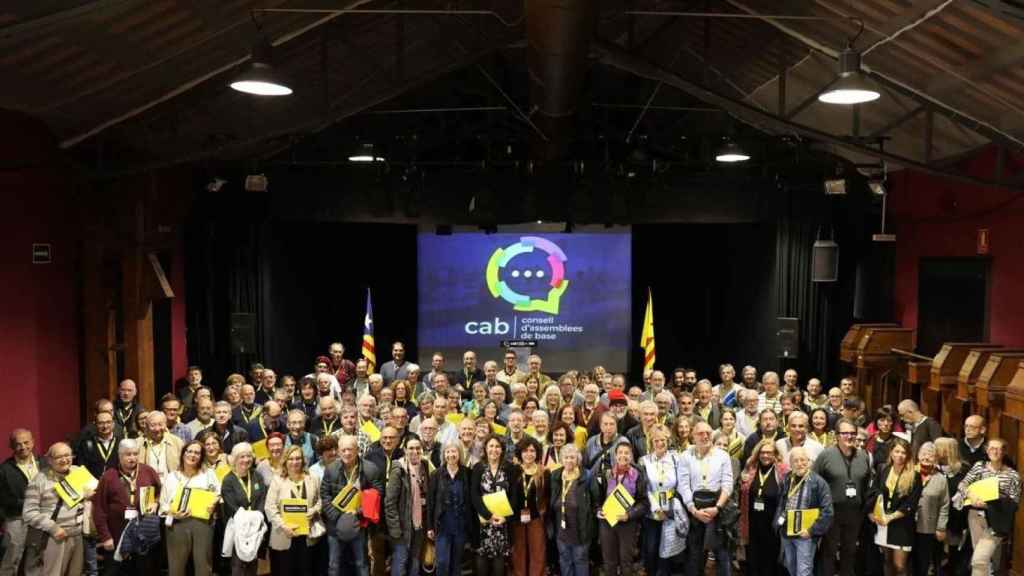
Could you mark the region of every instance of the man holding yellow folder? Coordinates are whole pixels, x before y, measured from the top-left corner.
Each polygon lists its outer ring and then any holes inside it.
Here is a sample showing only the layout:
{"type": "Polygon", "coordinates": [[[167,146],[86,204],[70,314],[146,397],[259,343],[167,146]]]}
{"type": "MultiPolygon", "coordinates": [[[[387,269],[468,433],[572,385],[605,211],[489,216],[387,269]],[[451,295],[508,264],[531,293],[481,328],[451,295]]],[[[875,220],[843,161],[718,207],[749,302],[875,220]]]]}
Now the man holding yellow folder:
{"type": "Polygon", "coordinates": [[[805,448],[797,447],[788,452],[791,470],[783,482],[776,518],[776,524],[782,537],[784,563],[791,576],[811,576],[814,568],[814,559],[818,541],[829,530],[834,512],[830,488],[823,478],[810,469],[811,460],[805,448]]]}

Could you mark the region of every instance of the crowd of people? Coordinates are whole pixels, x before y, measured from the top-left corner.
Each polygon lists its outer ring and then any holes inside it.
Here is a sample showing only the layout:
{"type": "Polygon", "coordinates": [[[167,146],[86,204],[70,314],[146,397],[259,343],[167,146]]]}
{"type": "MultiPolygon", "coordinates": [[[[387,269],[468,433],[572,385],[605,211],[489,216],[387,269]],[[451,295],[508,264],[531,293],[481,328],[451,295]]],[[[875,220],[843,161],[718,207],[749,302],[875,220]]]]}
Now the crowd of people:
{"type": "Polygon", "coordinates": [[[962,438],[950,437],[910,399],[866,413],[853,378],[827,389],[817,377],[802,383],[794,369],[778,374],[722,364],[714,382],[687,368],[646,371],[637,386],[599,366],[550,378],[539,355],[530,355],[522,371],[515,350],[479,366],[474,351],[465,351],[460,368],[449,372],[443,355],[433,354],[429,371],[407,360],[402,343],[392,346],[392,357],[375,374],[366,359],[351,362],[336,342],[307,375],[295,378],[255,363],[247,375],[231,374],[217,400],[198,366],[189,368],[186,384],[151,407],[140,405],[133,380],[120,382],[115,400],[96,401],[91,422],[73,439],[53,444],[40,458],[29,429],[10,432],[11,457],[0,466],[0,505],[5,533],[0,575],[140,575],[166,567],[170,576],[340,574],[408,576],[423,573],[533,576],[643,573],[649,576],[702,575],[712,563],[717,574],[862,575],[989,575],[1003,570],[1020,494],[1020,477],[1007,458],[1005,440],[986,437],[986,421],[977,414],[965,419],[962,438]]]}

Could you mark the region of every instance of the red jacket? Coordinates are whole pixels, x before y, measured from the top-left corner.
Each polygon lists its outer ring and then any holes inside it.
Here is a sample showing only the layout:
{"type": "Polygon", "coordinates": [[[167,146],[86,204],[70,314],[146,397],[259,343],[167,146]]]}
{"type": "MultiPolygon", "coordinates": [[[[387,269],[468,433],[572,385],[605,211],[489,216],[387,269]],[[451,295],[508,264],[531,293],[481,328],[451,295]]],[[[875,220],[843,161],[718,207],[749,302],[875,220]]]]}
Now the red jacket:
{"type": "MultiPolygon", "coordinates": [[[[123,530],[127,523],[125,519],[125,510],[129,508],[129,483],[122,479],[119,468],[108,468],[101,477],[93,499],[92,511],[98,539],[101,543],[112,538],[116,547],[123,530]]],[[[154,487],[155,494],[159,494],[160,484],[158,475],[154,469],[143,463],[139,463],[136,483],[135,508],[139,510],[139,500],[138,487],[154,487]]]]}

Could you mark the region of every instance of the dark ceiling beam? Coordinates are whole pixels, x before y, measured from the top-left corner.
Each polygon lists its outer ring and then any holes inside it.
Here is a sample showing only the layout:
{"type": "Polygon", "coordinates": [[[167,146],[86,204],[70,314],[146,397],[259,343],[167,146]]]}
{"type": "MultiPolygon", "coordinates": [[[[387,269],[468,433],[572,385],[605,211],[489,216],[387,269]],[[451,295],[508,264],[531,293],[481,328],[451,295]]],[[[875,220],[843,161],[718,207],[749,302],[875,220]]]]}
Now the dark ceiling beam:
{"type": "Polygon", "coordinates": [[[919,106],[908,111],[880,127],[873,130],[868,134],[868,137],[874,137],[886,134],[896,129],[912,119],[920,113],[926,110],[926,106],[919,106]]]}
{"type": "MultiPolygon", "coordinates": [[[[251,60],[251,54],[247,54],[199,76],[191,79],[160,95],[113,118],[108,119],[99,123],[92,128],[62,141],[59,146],[64,149],[70,148],[110,128],[140,115],[161,104],[189,91],[218,76],[235,69],[251,60]]],[[[271,40],[272,44],[277,46],[288,42],[320,27],[343,15],[345,11],[373,1],[371,0],[348,0],[343,5],[336,8],[337,12],[326,14],[313,22],[289,31],[278,37],[271,40]]]]}
{"type": "MultiPolygon", "coordinates": [[[[947,104],[917,88],[912,87],[885,73],[872,69],[866,64],[862,66],[862,71],[876,81],[950,119],[994,142],[1016,150],[1024,150],[1024,140],[987,122],[971,116],[947,104]]],[[[839,50],[816,39],[786,23],[764,18],[765,22],[797,40],[812,49],[828,56],[834,60],[838,60],[839,50]]],[[[731,5],[749,14],[760,15],[757,11],[738,0],[725,0],[731,5]]]]}
{"type": "Polygon", "coordinates": [[[860,142],[824,132],[815,128],[788,120],[735,99],[714,92],[675,73],[632,55],[617,45],[599,42],[593,46],[596,57],[604,64],[679,89],[708,104],[719,107],[743,122],[769,133],[782,134],[793,134],[832,145],[841,149],[901,165],[909,169],[965,184],[1006,189],[1017,192],[1024,191],[1021,187],[941,169],[904,157],[873,148],[860,142]]]}
{"type": "MultiPolygon", "coordinates": [[[[223,143],[196,151],[185,152],[168,159],[99,174],[99,179],[110,179],[213,158],[228,158],[269,141],[285,138],[289,141],[266,155],[271,156],[295,144],[298,138],[317,133],[338,122],[370,109],[451,72],[474,64],[481,58],[522,37],[522,25],[488,36],[485,43],[475,50],[462,52],[422,70],[411,69],[408,62],[405,76],[398,81],[393,74],[375,73],[371,79],[340,95],[335,99],[330,111],[295,120],[291,125],[264,131],[255,135],[223,143]]],[[[452,39],[443,37],[439,39],[451,47],[452,39]]]]}
{"type": "Polygon", "coordinates": [[[20,21],[0,28],[0,41],[5,41],[9,39],[14,39],[35,33],[50,26],[59,25],[108,9],[127,4],[134,0],[94,0],[88,2],[84,2],[75,7],[56,11],[24,21],[20,21]]]}
{"type": "Polygon", "coordinates": [[[949,96],[962,87],[977,83],[981,83],[1010,68],[1024,62],[1024,40],[1008,47],[999,47],[957,70],[957,75],[938,75],[928,84],[927,92],[931,97],[940,98],[949,96]]]}

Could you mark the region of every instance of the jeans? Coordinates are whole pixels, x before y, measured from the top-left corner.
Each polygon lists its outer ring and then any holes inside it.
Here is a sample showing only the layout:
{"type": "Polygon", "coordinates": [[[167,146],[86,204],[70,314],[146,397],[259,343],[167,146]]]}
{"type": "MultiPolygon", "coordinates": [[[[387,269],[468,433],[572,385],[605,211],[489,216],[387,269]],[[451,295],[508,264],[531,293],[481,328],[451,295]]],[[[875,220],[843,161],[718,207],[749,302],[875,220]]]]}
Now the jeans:
{"type": "MultiPolygon", "coordinates": [[[[691,515],[689,533],[687,537],[686,576],[703,576],[705,572],[705,566],[707,558],[707,551],[705,547],[705,537],[708,529],[716,530],[716,520],[709,524],[704,524],[691,515]]],[[[714,555],[717,576],[731,576],[731,555],[728,547],[719,542],[710,549],[714,555]]]]}
{"type": "Polygon", "coordinates": [[[25,547],[25,541],[27,528],[20,517],[7,519],[4,523],[5,533],[3,541],[4,551],[2,562],[0,565],[0,576],[13,576],[18,573],[25,547]]]}
{"type": "Polygon", "coordinates": [[[571,545],[558,541],[557,545],[559,556],[559,564],[561,576],[589,576],[588,545],[584,544],[578,545],[571,545]]]}
{"type": "Polygon", "coordinates": [[[660,552],[661,534],[663,525],[662,522],[651,518],[644,518],[642,521],[643,531],[642,542],[642,556],[645,568],[649,576],[669,576],[671,567],[671,558],[660,558],[660,552]]]}
{"type": "Polygon", "coordinates": [[[84,561],[83,574],[86,576],[98,576],[98,563],[96,547],[98,542],[94,536],[84,536],[84,561]]]}
{"type": "Polygon", "coordinates": [[[790,576],[811,576],[813,572],[815,553],[817,546],[817,539],[813,538],[787,538],[782,538],[782,546],[785,566],[789,572],[790,576]]]}
{"type": "Polygon", "coordinates": [[[436,534],[435,551],[436,549],[435,564],[436,576],[461,576],[462,557],[466,536],[464,532],[447,533],[440,531],[436,534]]]}
{"type": "Polygon", "coordinates": [[[394,543],[392,553],[390,571],[390,576],[419,576],[421,555],[424,533],[422,530],[413,530],[409,543],[401,542],[394,543]]]}
{"type": "Polygon", "coordinates": [[[347,542],[342,541],[332,534],[328,535],[329,556],[328,569],[328,576],[341,576],[341,559],[344,551],[350,550],[356,576],[369,576],[366,549],[366,538],[365,531],[360,531],[355,539],[347,542]]]}

